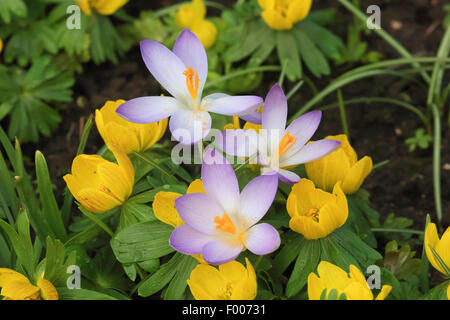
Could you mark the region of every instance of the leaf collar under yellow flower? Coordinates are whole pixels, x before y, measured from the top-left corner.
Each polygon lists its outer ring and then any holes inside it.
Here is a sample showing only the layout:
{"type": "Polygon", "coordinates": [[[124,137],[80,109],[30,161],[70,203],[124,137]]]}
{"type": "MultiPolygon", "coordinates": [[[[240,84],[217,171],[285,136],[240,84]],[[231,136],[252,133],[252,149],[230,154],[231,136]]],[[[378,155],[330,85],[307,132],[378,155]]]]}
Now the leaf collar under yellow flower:
{"type": "Polygon", "coordinates": [[[256,297],[257,291],[257,283],[255,270],[249,260],[245,258],[247,269],[240,263],[236,261],[232,261],[218,266],[218,269],[209,265],[199,264],[191,273],[190,278],[187,282],[193,295],[196,300],[252,300],[256,297]]]}
{"type": "Polygon", "coordinates": [[[58,300],[58,293],[51,282],[42,278],[38,280],[36,286],[31,283],[27,277],[20,273],[8,268],[0,268],[0,285],[1,289],[0,294],[4,300],[58,300]]]}
{"type": "MultiPolygon", "coordinates": [[[[338,298],[344,293],[347,300],[373,300],[373,295],[362,272],[355,265],[350,265],[350,270],[349,274],[337,266],[326,261],[321,261],[318,266],[317,270],[318,276],[314,272],[309,274],[308,279],[308,296],[310,300],[320,300],[323,291],[326,289],[326,298],[328,299],[331,290],[334,289],[338,292],[338,298]]],[[[392,287],[388,285],[384,285],[375,300],[384,300],[391,291],[392,287]]]]}
{"type": "Polygon", "coordinates": [[[301,179],[298,183],[293,186],[287,200],[287,210],[291,218],[289,224],[290,228],[296,232],[301,233],[306,239],[317,239],[325,237],[341,226],[346,222],[348,215],[348,206],[346,197],[341,188],[339,183],[336,184],[332,194],[316,188],[313,182],[307,179],[301,179]]]}

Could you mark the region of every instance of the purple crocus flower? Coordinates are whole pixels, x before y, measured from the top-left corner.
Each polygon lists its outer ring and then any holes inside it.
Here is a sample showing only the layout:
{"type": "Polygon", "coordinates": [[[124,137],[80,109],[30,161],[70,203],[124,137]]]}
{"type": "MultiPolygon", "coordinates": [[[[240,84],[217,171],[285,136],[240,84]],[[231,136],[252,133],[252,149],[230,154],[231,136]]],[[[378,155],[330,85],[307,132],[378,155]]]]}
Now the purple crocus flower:
{"type": "Polygon", "coordinates": [[[247,157],[257,153],[256,162],[261,165],[261,174],[275,174],[285,183],[292,184],[300,181],[300,176],[286,169],[295,166],[322,158],[333,151],[340,145],[339,141],[324,139],[306,144],[316,131],[321,119],[321,111],[312,111],[305,114],[296,119],[286,128],[287,109],[287,100],[281,87],[276,83],[267,94],[262,114],[262,128],[259,134],[252,130],[227,130],[216,136],[215,140],[218,146],[227,153],[241,157],[247,157]]]}
{"type": "Polygon", "coordinates": [[[205,261],[211,264],[219,265],[236,259],[244,248],[255,254],[260,255],[271,253],[280,246],[280,236],[274,227],[266,223],[256,224],[267,212],[273,201],[277,190],[278,180],[276,175],[262,175],[252,180],[239,192],[238,180],[231,166],[224,157],[214,150],[207,149],[204,157],[201,176],[206,194],[200,193],[187,194],[175,199],[175,207],[185,224],[175,229],[170,238],[170,245],[176,250],[185,254],[202,254],[205,261]]]}
{"type": "Polygon", "coordinates": [[[160,43],[150,40],[143,40],[140,44],[142,57],[146,66],[157,81],[170,93],[173,97],[155,96],[135,98],[120,105],[116,112],[125,119],[135,123],[152,123],[170,117],[169,127],[175,139],[185,144],[195,143],[203,139],[208,133],[211,127],[211,118],[208,112],[213,112],[226,115],[235,115],[255,121],[256,110],[262,103],[262,98],[255,96],[231,96],[221,93],[215,93],[202,98],[202,92],[207,78],[208,66],[206,51],[197,36],[188,29],[184,29],[176,41],[172,52],[160,43]]]}

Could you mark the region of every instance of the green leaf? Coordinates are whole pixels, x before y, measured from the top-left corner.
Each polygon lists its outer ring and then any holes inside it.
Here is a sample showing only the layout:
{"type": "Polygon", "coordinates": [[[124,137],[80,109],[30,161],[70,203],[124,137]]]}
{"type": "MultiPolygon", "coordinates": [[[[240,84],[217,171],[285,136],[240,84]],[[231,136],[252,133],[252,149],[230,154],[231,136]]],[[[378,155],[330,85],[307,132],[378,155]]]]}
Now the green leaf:
{"type": "Polygon", "coordinates": [[[59,295],[59,299],[62,300],[118,300],[118,299],[107,294],[91,290],[83,289],[69,289],[65,287],[59,287],[55,288],[57,289],[59,295]]]}
{"type": "Polygon", "coordinates": [[[50,229],[57,238],[63,241],[67,240],[67,235],[60,211],[57,204],[52,190],[52,186],[50,178],[46,161],[43,155],[40,151],[37,151],[35,158],[36,173],[38,189],[43,210],[43,217],[47,222],[50,228],[50,229]]]}
{"type": "Polygon", "coordinates": [[[11,22],[11,16],[14,15],[21,17],[26,17],[27,13],[27,8],[23,0],[2,0],[0,3],[0,16],[5,23],[7,24],[11,22]]]}
{"type": "Polygon", "coordinates": [[[292,272],[288,281],[286,288],[286,294],[289,298],[295,295],[306,285],[308,275],[312,272],[314,272],[318,264],[321,255],[321,251],[320,242],[316,240],[305,240],[301,248],[292,272]]]}
{"type": "Polygon", "coordinates": [[[299,236],[295,238],[287,240],[286,244],[284,246],[278,253],[275,257],[272,263],[273,267],[272,270],[273,275],[278,276],[282,274],[294,260],[298,255],[302,246],[304,246],[305,239],[299,236]]]}
{"type": "Polygon", "coordinates": [[[125,229],[130,226],[137,223],[141,222],[150,221],[157,221],[157,218],[155,216],[151,207],[147,205],[135,203],[135,202],[128,201],[122,206],[119,225],[118,229],[119,231],[125,229]]]}
{"type": "Polygon", "coordinates": [[[150,221],[135,224],[119,232],[111,241],[111,246],[118,260],[122,263],[131,263],[140,262],[161,257],[174,251],[174,249],[170,246],[169,241],[170,236],[174,228],[158,221],[150,221]]]}
{"type": "Polygon", "coordinates": [[[164,294],[164,300],[179,300],[184,299],[184,293],[186,289],[187,285],[187,280],[188,280],[193,269],[198,265],[198,261],[194,258],[188,255],[184,255],[178,265],[176,274],[171,281],[164,294]]]}
{"type": "Polygon", "coordinates": [[[138,293],[140,296],[145,297],[151,296],[163,288],[168,283],[171,281],[177,271],[177,267],[183,259],[183,255],[177,252],[169,261],[161,266],[161,268],[148,278],[144,280],[139,284],[138,293]]]}
{"type": "Polygon", "coordinates": [[[66,260],[66,250],[64,245],[58,240],[54,240],[47,236],[46,246],[47,250],[46,252],[45,265],[45,269],[44,278],[50,281],[55,286],[61,286],[66,285],[67,278],[71,275],[67,273],[67,268],[71,265],[75,265],[76,261],[76,252],[73,250],[66,260]]]}
{"type": "Polygon", "coordinates": [[[298,50],[303,60],[308,68],[316,77],[320,77],[323,75],[330,75],[330,68],[328,63],[326,59],[320,50],[316,46],[309,36],[304,32],[302,31],[300,27],[293,28],[295,36],[298,50]]]}
{"type": "Polygon", "coordinates": [[[296,41],[292,32],[288,31],[280,31],[276,33],[277,39],[277,51],[280,63],[280,65],[284,65],[284,63],[287,63],[286,74],[287,78],[291,81],[294,81],[302,77],[302,69],[300,57],[297,49],[296,41]]]}

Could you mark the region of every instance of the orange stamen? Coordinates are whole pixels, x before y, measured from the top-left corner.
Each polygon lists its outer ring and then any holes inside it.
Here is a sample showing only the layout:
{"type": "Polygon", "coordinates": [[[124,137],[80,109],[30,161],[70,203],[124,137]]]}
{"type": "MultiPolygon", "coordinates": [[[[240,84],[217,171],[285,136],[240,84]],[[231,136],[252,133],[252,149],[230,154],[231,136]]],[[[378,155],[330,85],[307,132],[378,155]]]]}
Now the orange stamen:
{"type": "Polygon", "coordinates": [[[234,225],[229,216],[225,213],[224,213],[222,217],[216,216],[213,221],[217,224],[216,229],[233,234],[235,234],[236,230],[235,226],[234,225]]]}
{"type": "Polygon", "coordinates": [[[306,213],[306,217],[307,216],[313,219],[314,221],[319,222],[319,209],[315,208],[310,208],[308,212],[306,213]]]}
{"type": "Polygon", "coordinates": [[[279,148],[278,153],[280,158],[283,154],[284,154],[296,143],[297,139],[297,137],[293,136],[291,136],[289,131],[285,133],[279,144],[279,148]]]}
{"type": "Polygon", "coordinates": [[[196,71],[190,67],[188,67],[183,73],[183,74],[186,78],[186,84],[189,92],[191,96],[194,101],[196,99],[199,86],[199,79],[197,71],[196,71]]]}

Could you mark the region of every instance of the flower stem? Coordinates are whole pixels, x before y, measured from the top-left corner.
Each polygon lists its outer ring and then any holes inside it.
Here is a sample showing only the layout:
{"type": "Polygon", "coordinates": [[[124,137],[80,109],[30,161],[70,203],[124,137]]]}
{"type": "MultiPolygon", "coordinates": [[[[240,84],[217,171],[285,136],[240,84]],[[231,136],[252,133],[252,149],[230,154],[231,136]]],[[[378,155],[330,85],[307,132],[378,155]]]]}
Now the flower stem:
{"type": "Polygon", "coordinates": [[[349,130],[348,127],[346,114],[344,102],[342,95],[342,93],[340,89],[338,89],[337,92],[338,102],[340,114],[343,130],[348,139],[350,140],[349,130]]]}

